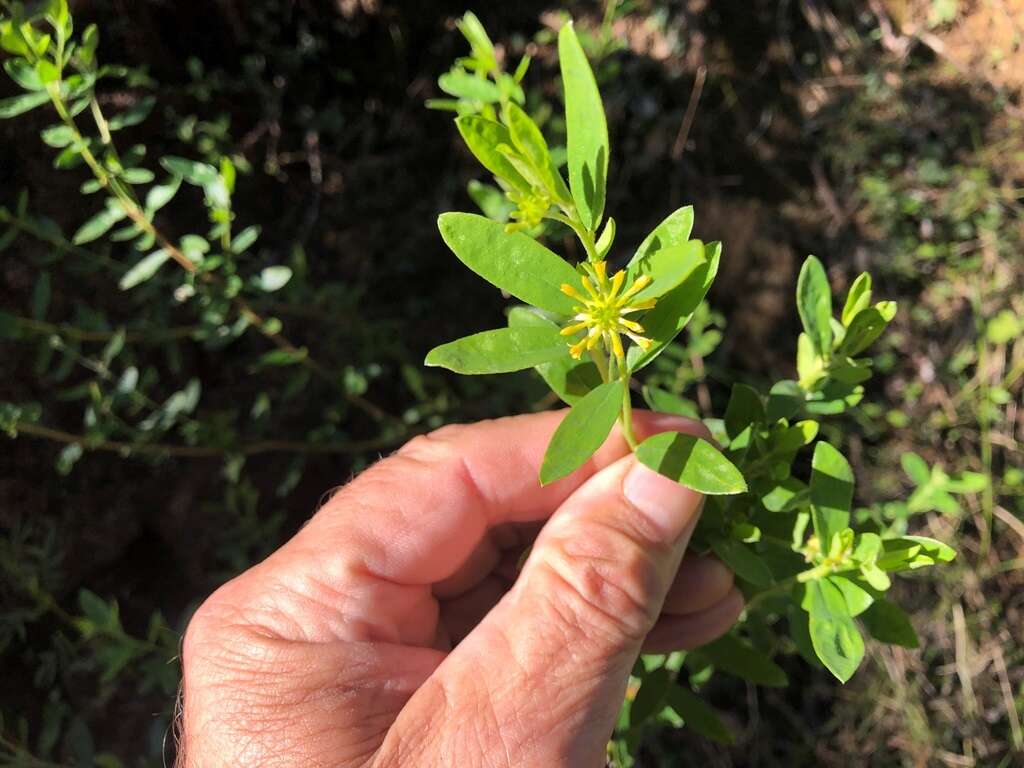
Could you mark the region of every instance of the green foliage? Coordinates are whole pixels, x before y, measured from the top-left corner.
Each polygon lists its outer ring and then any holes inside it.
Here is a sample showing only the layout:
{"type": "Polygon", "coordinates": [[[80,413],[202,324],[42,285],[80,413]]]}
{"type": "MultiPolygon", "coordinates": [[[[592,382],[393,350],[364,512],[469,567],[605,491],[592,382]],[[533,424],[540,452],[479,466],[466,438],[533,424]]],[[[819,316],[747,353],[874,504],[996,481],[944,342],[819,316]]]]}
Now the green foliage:
{"type": "MultiPolygon", "coordinates": [[[[706,421],[722,450],[693,435],[663,432],[638,445],[632,432],[632,378],[665,351],[698,312],[721,260],[721,246],[690,239],[695,210],[689,205],[670,215],[646,237],[624,270],[610,277],[606,261],[615,251],[615,222],[604,218],[609,149],[604,111],[593,74],[571,22],[558,32],[568,143],[568,186],[554,162],[542,131],[509,92],[499,93],[500,73],[485,55],[491,46],[474,15],[463,18],[478,66],[475,87],[453,87],[453,72],[441,78],[441,88],[459,97],[457,127],[469,150],[495,179],[527,228],[470,214],[446,213],[440,219],[441,236],[460,260],[485,279],[530,306],[509,309],[509,328],[483,332],[434,349],[426,361],[462,373],[497,373],[531,366],[531,354],[544,357],[532,364],[559,397],[572,406],[550,442],[539,481],[552,482],[581,467],[606,439],[616,420],[639,462],[709,497],[692,545],[713,552],[733,569],[748,598],[746,625],[758,628],[759,644],[775,651],[777,642],[763,642],[764,635],[787,634],[844,683],[853,675],[866,653],[858,618],[875,638],[907,646],[914,638],[904,613],[880,596],[892,586],[888,573],[949,561],[954,553],[944,545],[853,524],[854,475],[837,445],[817,439],[821,417],[842,414],[860,403],[873,361],[862,356],[896,316],[895,302],[872,302],[872,279],[865,272],[852,284],[837,319],[824,265],[812,255],[804,262],[797,285],[796,306],[803,328],[796,345],[798,381],[778,381],[766,395],[745,383],[735,383],[722,421],[706,421]],[[538,242],[545,219],[569,226],[586,258],[574,266],[538,242]],[[803,480],[794,469],[798,455],[813,444],[810,475],[803,480]]],[[[645,663],[636,672],[639,688],[623,712],[624,729],[614,751],[625,755],[642,725],[672,712],[677,724],[694,720],[707,736],[726,741],[726,732],[679,678],[679,670],[645,663]]],[[[743,628],[684,657],[688,668],[716,670],[760,685],[785,686],[788,678],[765,651],[745,640],[743,628]]],[[[642,391],[651,407],[678,413],[696,413],[690,404],[672,393],[647,384],[642,391]]],[[[932,477],[917,479],[938,499],[932,477]]],[[[928,507],[919,491],[914,512],[928,507]]]]}

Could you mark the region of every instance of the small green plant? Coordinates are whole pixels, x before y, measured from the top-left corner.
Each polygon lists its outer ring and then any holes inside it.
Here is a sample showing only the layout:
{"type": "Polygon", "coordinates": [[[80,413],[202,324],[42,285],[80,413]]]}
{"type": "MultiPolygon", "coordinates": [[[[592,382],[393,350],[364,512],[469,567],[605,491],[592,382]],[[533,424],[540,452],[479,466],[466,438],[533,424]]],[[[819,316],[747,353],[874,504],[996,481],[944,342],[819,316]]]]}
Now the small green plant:
{"type": "Polygon", "coordinates": [[[704,419],[718,444],[682,433],[663,433],[638,443],[631,426],[634,389],[640,389],[650,407],[692,414],[693,405],[656,386],[640,387],[635,378],[664,352],[700,309],[722,258],[721,244],[691,239],[693,207],[683,207],[662,220],[619,269],[615,219],[604,214],[610,150],[603,105],[591,68],[571,22],[560,29],[558,47],[565,106],[568,183],[534,120],[522,109],[518,81],[501,72],[492,43],[477,18],[468,12],[458,26],[472,47],[472,56],[456,65],[460,87],[452,88],[452,72],[441,77],[440,87],[458,98],[456,126],[470,151],[494,177],[512,211],[509,223],[469,213],[443,213],[438,221],[442,239],[468,268],[524,304],[509,308],[507,327],[485,331],[436,347],[425,362],[464,374],[492,374],[534,369],[570,408],[547,449],[538,480],[548,484],[580,468],[605,440],[616,423],[641,463],[709,497],[692,545],[699,551],[712,552],[735,570],[749,602],[741,629],[692,653],[643,659],[611,753],[623,765],[649,722],[685,723],[712,738],[729,741],[729,732],[695,693],[710,667],[762,685],[786,685],[786,674],[770,657],[791,648],[846,682],[860,664],[865,650],[859,624],[880,642],[917,645],[907,616],[884,597],[894,573],[953,560],[954,550],[931,538],[893,535],[872,522],[850,526],[855,477],[838,447],[818,438],[820,418],[844,413],[859,404],[873,364],[864,354],[897,313],[895,302],[873,300],[872,279],[865,272],[853,283],[837,317],[826,272],[818,259],[808,256],[799,275],[796,302],[803,329],[796,343],[797,380],[779,381],[764,394],[741,382],[733,385],[722,419],[704,419]],[[582,257],[575,265],[537,241],[540,226],[548,221],[564,225],[576,235],[582,257]],[[813,444],[809,478],[793,470],[799,453],[813,444]]]}

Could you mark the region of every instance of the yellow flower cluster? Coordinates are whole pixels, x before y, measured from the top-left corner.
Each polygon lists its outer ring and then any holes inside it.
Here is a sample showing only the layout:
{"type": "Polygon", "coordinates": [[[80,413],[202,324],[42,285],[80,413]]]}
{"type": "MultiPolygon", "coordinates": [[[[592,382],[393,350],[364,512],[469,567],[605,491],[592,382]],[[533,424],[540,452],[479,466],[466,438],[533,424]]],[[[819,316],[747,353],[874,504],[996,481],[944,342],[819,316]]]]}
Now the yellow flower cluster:
{"type": "Polygon", "coordinates": [[[640,275],[623,291],[626,275],[621,269],[609,280],[605,261],[583,264],[587,275],[582,276],[581,282],[586,295],[570,284],[561,284],[561,291],[579,302],[574,308],[575,314],[570,325],[561,330],[561,335],[572,336],[582,331],[586,332],[584,338],[570,345],[570,352],[573,358],[580,359],[584,351],[594,350],[600,342],[621,364],[625,357],[621,336],[625,335],[645,350],[653,343],[644,336],[644,328],[626,315],[652,309],[657,299],[651,298],[638,300],[634,297],[652,281],[648,275],[640,275]]]}

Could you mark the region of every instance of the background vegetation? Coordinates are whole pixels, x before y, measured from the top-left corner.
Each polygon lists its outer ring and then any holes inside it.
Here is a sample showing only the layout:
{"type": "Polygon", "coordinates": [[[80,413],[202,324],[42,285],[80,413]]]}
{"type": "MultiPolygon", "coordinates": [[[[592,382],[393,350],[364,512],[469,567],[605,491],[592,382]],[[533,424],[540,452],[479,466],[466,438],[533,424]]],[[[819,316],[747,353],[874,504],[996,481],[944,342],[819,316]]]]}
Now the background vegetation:
{"type": "MultiPolygon", "coordinates": [[[[99,104],[107,116],[131,114],[114,132],[123,153],[144,144],[146,155],[124,165],[165,175],[157,157],[181,156],[236,170],[225,284],[211,289],[171,262],[131,291],[118,288],[138,258],[125,243],[81,235],[103,203],[79,193],[88,171],[53,167],[62,154],[38,139],[55,118],[41,109],[0,124],[0,330],[5,374],[0,381],[0,426],[17,437],[0,452],[0,711],[0,765],[159,765],[174,754],[169,730],[177,681],[178,639],[194,606],[215,586],[273,549],[306,519],[322,494],[420,429],[553,405],[530,376],[465,379],[421,367],[424,352],[441,341],[504,322],[490,290],[452,258],[435,231],[438,211],[473,208],[466,184],[482,177],[443,113],[424,110],[424,100],[443,96],[434,81],[465,48],[451,24],[467,5],[350,0],[219,0],[194,8],[155,0],[82,0],[71,4],[79,28],[98,23],[101,61],[129,67],[98,85],[99,104]]],[[[624,244],[636,243],[670,209],[693,202],[699,238],[724,240],[722,267],[706,309],[653,368],[657,384],[687,399],[703,416],[720,415],[732,380],[759,384],[792,377],[795,273],[806,252],[820,255],[838,294],[865,268],[876,279],[876,295],[901,303],[867,396],[846,430],[862,514],[956,544],[962,557],[896,587],[922,642],[918,649],[870,646],[868,663],[845,688],[795,655],[785,666],[793,685],[777,692],[713,678],[702,692],[738,733],[730,748],[682,730],[647,733],[640,765],[1012,766],[1024,758],[1024,490],[1022,386],[1024,375],[1024,216],[1024,3],[1017,0],[627,2],[470,4],[511,57],[532,53],[526,103],[540,119],[559,98],[552,42],[564,8],[587,34],[609,115],[613,157],[609,204],[624,244]]],[[[211,229],[204,191],[186,183],[153,220],[175,240],[211,229]]],[[[20,92],[4,80],[0,98],[20,92]]]]}

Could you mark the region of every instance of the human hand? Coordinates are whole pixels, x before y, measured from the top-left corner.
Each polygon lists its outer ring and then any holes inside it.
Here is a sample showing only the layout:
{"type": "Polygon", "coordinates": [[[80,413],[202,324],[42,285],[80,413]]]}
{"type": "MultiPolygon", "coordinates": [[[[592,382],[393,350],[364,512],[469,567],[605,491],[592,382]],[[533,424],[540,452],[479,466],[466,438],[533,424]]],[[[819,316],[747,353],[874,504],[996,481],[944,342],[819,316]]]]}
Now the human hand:
{"type": "MultiPolygon", "coordinates": [[[[184,704],[179,764],[190,768],[230,766],[388,766],[602,766],[630,671],[639,653],[697,647],[727,631],[743,608],[731,574],[718,560],[683,555],[700,511],[702,497],[638,464],[616,431],[583,469],[544,488],[536,481],[543,451],[563,414],[548,412],[444,429],[416,439],[342,488],[295,537],[268,558],[221,588],[200,607],[187,630],[184,647],[184,704]],[[532,543],[531,552],[519,572],[520,555],[532,543]]],[[[637,411],[634,426],[639,440],[665,430],[707,435],[700,423],[637,411]]]]}

